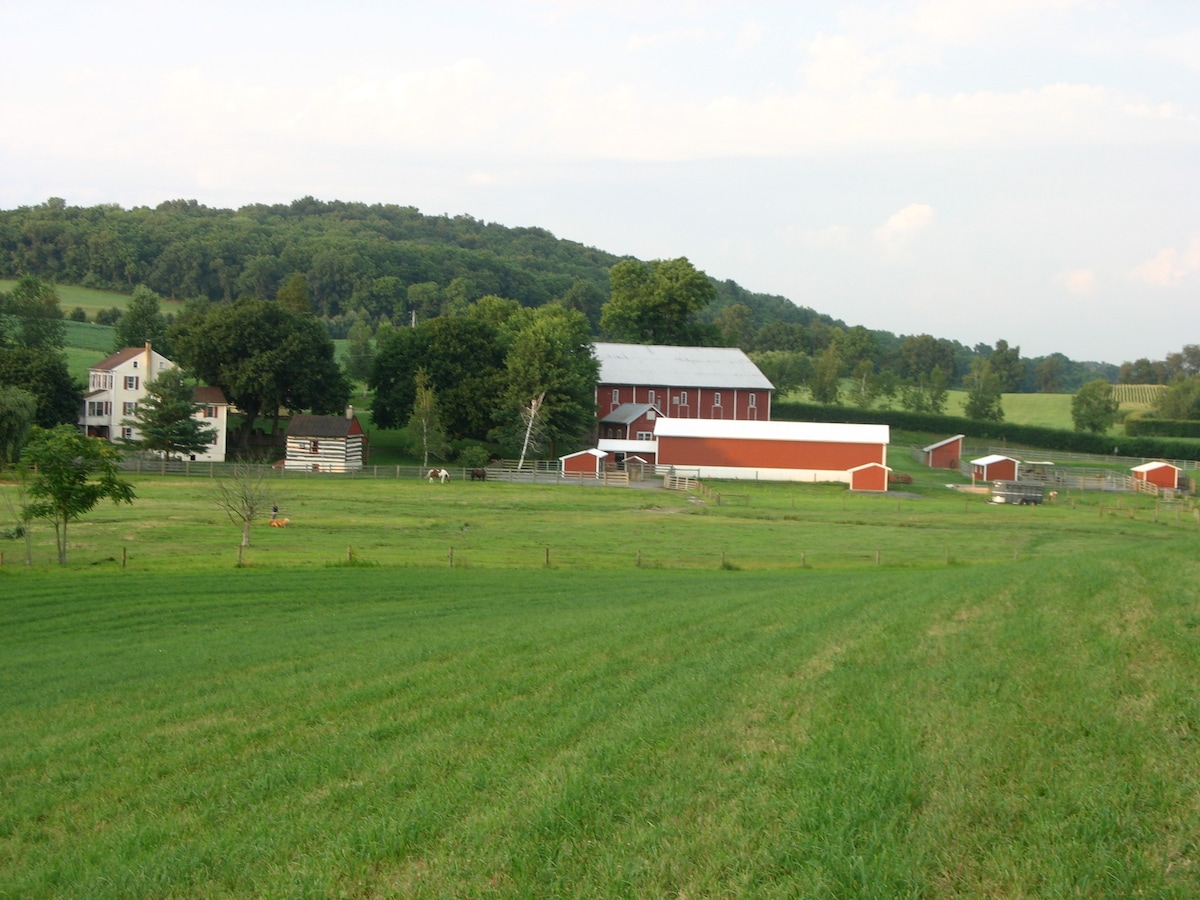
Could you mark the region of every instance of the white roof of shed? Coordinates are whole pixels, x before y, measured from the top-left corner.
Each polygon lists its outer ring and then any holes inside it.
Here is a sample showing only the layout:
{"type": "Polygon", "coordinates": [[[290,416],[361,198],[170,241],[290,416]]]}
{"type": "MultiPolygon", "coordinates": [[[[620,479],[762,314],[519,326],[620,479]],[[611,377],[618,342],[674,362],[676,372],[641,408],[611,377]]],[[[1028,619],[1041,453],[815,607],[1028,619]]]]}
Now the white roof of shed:
{"type": "Polygon", "coordinates": [[[960,440],[964,439],[966,435],[958,434],[922,448],[925,453],[960,440]]]}
{"type": "Polygon", "coordinates": [[[686,347],[598,342],[593,345],[596,357],[600,364],[599,383],[766,390],[773,390],[774,386],[739,348],[686,347]]]}
{"type": "Polygon", "coordinates": [[[890,439],[890,429],[888,425],[808,422],[659,418],[655,424],[655,437],[736,438],[751,440],[767,440],[809,442],[888,444],[890,439]]]}
{"type": "Polygon", "coordinates": [[[1131,471],[1138,472],[1146,472],[1165,467],[1180,471],[1179,467],[1164,461],[1152,461],[1132,467],[1131,471]]]}
{"type": "Polygon", "coordinates": [[[973,465],[989,465],[1003,461],[1011,461],[1016,462],[1018,461],[1014,458],[998,454],[993,454],[975,459],[971,461],[973,465]]]}

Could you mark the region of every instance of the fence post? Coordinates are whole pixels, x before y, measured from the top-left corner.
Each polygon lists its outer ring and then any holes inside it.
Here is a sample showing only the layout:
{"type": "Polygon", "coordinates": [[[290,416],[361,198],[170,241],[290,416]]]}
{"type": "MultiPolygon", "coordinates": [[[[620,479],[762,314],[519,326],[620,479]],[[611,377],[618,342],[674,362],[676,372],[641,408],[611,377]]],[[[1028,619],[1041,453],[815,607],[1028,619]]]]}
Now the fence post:
{"type": "Polygon", "coordinates": [[[452,545],[449,550],[449,567],[452,568],[454,567],[454,549],[452,545]]]}

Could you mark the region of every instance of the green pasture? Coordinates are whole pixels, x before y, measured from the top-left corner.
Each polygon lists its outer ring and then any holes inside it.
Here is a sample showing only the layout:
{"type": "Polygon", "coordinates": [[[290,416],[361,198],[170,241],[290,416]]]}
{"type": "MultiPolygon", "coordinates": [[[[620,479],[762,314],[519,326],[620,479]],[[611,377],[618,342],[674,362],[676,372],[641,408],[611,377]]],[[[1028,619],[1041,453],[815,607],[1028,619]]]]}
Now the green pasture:
{"type": "Polygon", "coordinates": [[[863,497],[825,486],[718,483],[702,496],[625,488],[282,478],[276,487],[288,529],[255,528],[245,568],[234,568],[237,530],[219,517],[204,479],[139,479],[133,508],[101,507],[74,528],[69,567],[50,565],[52,536],[35,532],[35,565],[20,565],[21,540],[5,540],[0,585],[0,896],[404,896],[408,897],[1193,896],[1200,890],[1200,605],[1197,525],[1191,511],[1082,495],[1040,508],[997,508],[921,482],[906,496],[863,497]]]}

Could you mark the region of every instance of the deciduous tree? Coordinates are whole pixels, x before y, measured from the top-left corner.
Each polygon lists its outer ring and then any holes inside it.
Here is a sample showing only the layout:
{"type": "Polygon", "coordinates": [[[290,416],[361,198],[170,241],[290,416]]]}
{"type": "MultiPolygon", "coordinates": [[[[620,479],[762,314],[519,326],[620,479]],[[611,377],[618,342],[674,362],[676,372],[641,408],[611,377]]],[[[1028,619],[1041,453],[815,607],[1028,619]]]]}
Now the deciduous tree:
{"type": "Polygon", "coordinates": [[[685,257],[672,260],[657,260],[647,263],[636,260],[626,260],[612,267],[610,277],[612,285],[610,299],[602,308],[601,326],[612,340],[635,343],[685,345],[695,342],[698,331],[694,317],[716,297],[716,288],[706,274],[697,270],[685,257]]]}
{"type": "Polygon", "coordinates": [[[19,453],[33,426],[37,411],[37,398],[31,393],[20,388],[0,386],[0,469],[17,460],[19,453]]]}
{"type": "Polygon", "coordinates": [[[22,454],[22,465],[29,471],[28,498],[24,511],[27,519],[44,518],[54,522],[59,564],[67,562],[68,524],[92,510],[101,499],[110,499],[115,503],[132,503],[135,495],[132,485],[119,477],[120,452],[105,440],[83,436],[75,426],[63,424],[50,429],[35,428],[22,454]]]}
{"type": "Polygon", "coordinates": [[[238,442],[244,450],[256,421],[262,414],[275,414],[281,408],[295,411],[308,410],[318,414],[335,414],[344,411],[351,395],[351,384],[334,359],[334,345],[324,327],[313,317],[296,314],[275,301],[245,300],[230,304],[216,304],[187,317],[168,332],[179,362],[203,382],[221,387],[229,401],[240,409],[244,416],[238,442]]]}
{"type": "Polygon", "coordinates": [[[993,368],[990,360],[982,360],[976,359],[966,380],[968,394],[963,413],[969,418],[980,421],[1003,421],[1004,417],[1001,382],[993,368]]]}
{"type": "Polygon", "coordinates": [[[1115,422],[1119,411],[1119,403],[1116,399],[1112,385],[1105,381],[1097,379],[1084,384],[1072,398],[1071,409],[1072,418],[1076,430],[1101,434],[1107,432],[1115,422]]]}
{"type": "Polygon", "coordinates": [[[159,296],[147,287],[140,285],[135,289],[126,309],[114,326],[114,351],[129,347],[140,347],[149,342],[164,356],[170,356],[170,349],[166,340],[167,322],[162,312],[159,296]]]}
{"type": "Polygon", "coordinates": [[[406,445],[414,455],[420,455],[422,462],[422,468],[428,468],[430,456],[442,460],[450,447],[441,420],[436,393],[430,384],[428,375],[423,368],[419,368],[415,376],[415,392],[412,411],[405,429],[406,445]]]}

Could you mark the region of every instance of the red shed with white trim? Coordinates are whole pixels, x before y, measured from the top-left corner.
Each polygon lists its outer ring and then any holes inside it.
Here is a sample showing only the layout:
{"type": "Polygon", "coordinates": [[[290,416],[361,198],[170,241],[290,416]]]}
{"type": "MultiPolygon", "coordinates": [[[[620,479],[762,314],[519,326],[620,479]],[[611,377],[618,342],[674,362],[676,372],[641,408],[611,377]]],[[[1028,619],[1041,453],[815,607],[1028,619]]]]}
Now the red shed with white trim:
{"type": "Polygon", "coordinates": [[[1000,480],[1016,481],[1018,477],[1019,461],[1013,458],[997,454],[987,456],[972,460],[972,477],[974,482],[990,482],[1000,480]]]}
{"type": "Polygon", "coordinates": [[[1135,466],[1131,470],[1135,478],[1162,488],[1174,490],[1178,488],[1180,468],[1172,464],[1162,461],[1154,461],[1135,466]]]}
{"type": "Polygon", "coordinates": [[[925,465],[932,468],[958,470],[962,454],[964,435],[960,434],[922,448],[925,465]]]}
{"type": "Polygon", "coordinates": [[[588,449],[560,457],[563,477],[572,476],[576,477],[599,478],[603,470],[604,462],[608,455],[605,451],[594,449],[588,449]]]}

